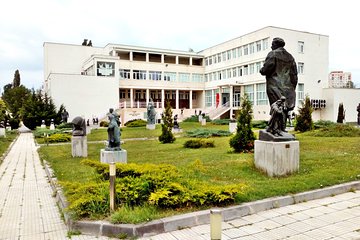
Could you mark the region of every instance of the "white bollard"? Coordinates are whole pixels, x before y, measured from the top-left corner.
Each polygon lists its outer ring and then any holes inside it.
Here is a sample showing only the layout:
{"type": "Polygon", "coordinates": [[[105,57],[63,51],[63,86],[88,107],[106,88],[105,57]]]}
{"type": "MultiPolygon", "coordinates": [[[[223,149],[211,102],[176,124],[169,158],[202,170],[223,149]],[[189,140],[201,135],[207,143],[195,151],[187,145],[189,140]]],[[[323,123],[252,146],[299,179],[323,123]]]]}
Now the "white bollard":
{"type": "Polygon", "coordinates": [[[211,240],[221,240],[222,224],[222,219],[221,210],[219,209],[211,209],[210,212],[210,232],[211,240]]]}

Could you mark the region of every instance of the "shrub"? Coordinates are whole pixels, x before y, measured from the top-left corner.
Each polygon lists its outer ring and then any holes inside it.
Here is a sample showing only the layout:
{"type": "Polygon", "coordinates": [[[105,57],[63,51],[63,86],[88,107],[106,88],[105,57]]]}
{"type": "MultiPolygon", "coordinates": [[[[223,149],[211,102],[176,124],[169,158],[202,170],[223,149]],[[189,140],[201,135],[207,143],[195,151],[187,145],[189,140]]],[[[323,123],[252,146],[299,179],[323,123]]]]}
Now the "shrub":
{"type": "Polygon", "coordinates": [[[166,105],[165,111],[162,118],[163,122],[162,126],[161,124],[162,129],[162,133],[159,137],[159,141],[162,143],[173,143],[176,139],[173,134],[172,131],[173,126],[172,111],[169,101],[166,105]]]}
{"type": "Polygon", "coordinates": [[[47,139],[49,143],[66,142],[71,141],[71,135],[67,134],[59,133],[55,133],[57,134],[54,134],[48,137],[48,139],[47,139]]]}
{"type": "Polygon", "coordinates": [[[195,140],[189,140],[184,143],[184,147],[187,148],[204,148],[215,147],[214,142],[215,141],[206,141],[198,139],[193,139],[195,140]]]}
{"type": "Polygon", "coordinates": [[[134,119],[132,120],[131,120],[125,123],[125,126],[128,127],[143,127],[147,125],[147,121],[140,119],[134,119]]]}
{"type": "MultiPolygon", "coordinates": [[[[182,122],[199,122],[199,116],[197,115],[193,115],[183,120],[182,122]]],[[[211,119],[209,118],[210,117],[205,115],[206,122],[211,122],[211,119]]]]}
{"type": "Polygon", "coordinates": [[[230,132],[226,130],[208,129],[200,128],[202,129],[197,129],[190,131],[186,131],[186,136],[189,137],[203,138],[216,137],[226,136],[230,136],[231,134],[230,132]]]}
{"type": "Polygon", "coordinates": [[[68,123],[62,123],[56,126],[57,129],[72,129],[73,128],[73,124],[70,122],[66,122],[68,123]]]}
{"type": "Polygon", "coordinates": [[[335,123],[328,126],[322,128],[317,131],[312,132],[307,134],[309,135],[319,137],[360,137],[360,129],[356,127],[346,124],[335,124],[335,123]]]}
{"type": "Polygon", "coordinates": [[[251,124],[253,128],[261,129],[265,129],[267,127],[268,121],[262,120],[258,120],[256,121],[252,121],[251,124]]]}
{"type": "Polygon", "coordinates": [[[248,152],[253,150],[254,148],[254,143],[255,137],[254,132],[253,132],[251,127],[252,113],[252,106],[250,101],[247,96],[246,94],[242,99],[241,104],[241,108],[239,111],[236,133],[230,140],[230,145],[234,150],[236,152],[248,152]]]}
{"type": "Polygon", "coordinates": [[[41,138],[47,135],[50,136],[57,133],[62,133],[62,130],[61,129],[57,129],[51,130],[47,128],[43,128],[37,127],[33,133],[36,139],[37,138],[41,138]]]}
{"type": "Polygon", "coordinates": [[[108,121],[103,120],[99,123],[100,127],[108,127],[109,123],[108,121]]]}
{"type": "Polygon", "coordinates": [[[302,107],[299,107],[299,113],[296,117],[296,122],[294,130],[297,131],[304,132],[312,130],[314,128],[312,119],[312,115],[313,110],[311,106],[310,100],[308,96],[305,97],[305,102],[303,102],[302,107]]]}
{"type": "Polygon", "coordinates": [[[318,120],[320,121],[316,121],[314,124],[314,128],[317,129],[324,128],[336,125],[337,124],[331,121],[325,120],[318,120]]]}
{"type": "Polygon", "coordinates": [[[343,103],[340,103],[338,109],[337,123],[343,123],[343,122],[345,118],[345,112],[344,108],[343,103]]]}

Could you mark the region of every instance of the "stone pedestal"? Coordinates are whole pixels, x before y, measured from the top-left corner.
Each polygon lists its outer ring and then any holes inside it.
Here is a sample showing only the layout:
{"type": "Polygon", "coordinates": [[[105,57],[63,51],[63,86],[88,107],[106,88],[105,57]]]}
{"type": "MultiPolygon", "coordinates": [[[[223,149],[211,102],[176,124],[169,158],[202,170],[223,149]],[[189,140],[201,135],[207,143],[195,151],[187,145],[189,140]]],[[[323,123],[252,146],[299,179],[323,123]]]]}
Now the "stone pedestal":
{"type": "Polygon", "coordinates": [[[237,122],[229,122],[229,132],[232,133],[236,132],[237,124],[237,122]]]}
{"type": "Polygon", "coordinates": [[[71,139],[72,145],[72,156],[75,157],[87,157],[87,137],[85,136],[72,136],[72,141],[71,139]]]}
{"type": "Polygon", "coordinates": [[[102,163],[109,163],[113,162],[118,163],[127,163],[127,151],[123,149],[122,149],[118,151],[108,151],[104,149],[101,149],[100,155],[100,159],[102,163]]]}
{"type": "Polygon", "coordinates": [[[0,128],[0,137],[6,137],[6,135],[5,128],[0,128]]]}
{"type": "Polygon", "coordinates": [[[201,124],[203,119],[202,115],[200,115],[198,116],[198,120],[201,124]]]}
{"type": "Polygon", "coordinates": [[[254,156],[255,160],[255,166],[260,169],[267,173],[268,176],[282,176],[290,174],[299,170],[299,141],[293,141],[275,142],[267,141],[255,140],[254,156]]]}
{"type": "Polygon", "coordinates": [[[172,133],[174,133],[174,134],[183,132],[184,131],[180,128],[172,128],[172,133]]]}
{"type": "Polygon", "coordinates": [[[50,130],[55,130],[55,126],[54,123],[51,123],[50,128],[50,130]]]}
{"type": "Polygon", "coordinates": [[[201,122],[201,125],[204,125],[202,126],[206,125],[206,119],[204,117],[201,122]]]}
{"type": "Polygon", "coordinates": [[[155,130],[155,124],[147,124],[146,127],[146,129],[153,130],[155,130]]]}
{"type": "Polygon", "coordinates": [[[91,127],[90,126],[86,126],[86,133],[87,135],[91,133],[91,127]]]}
{"type": "Polygon", "coordinates": [[[43,124],[39,127],[42,128],[46,128],[46,126],[47,125],[43,124]]]}

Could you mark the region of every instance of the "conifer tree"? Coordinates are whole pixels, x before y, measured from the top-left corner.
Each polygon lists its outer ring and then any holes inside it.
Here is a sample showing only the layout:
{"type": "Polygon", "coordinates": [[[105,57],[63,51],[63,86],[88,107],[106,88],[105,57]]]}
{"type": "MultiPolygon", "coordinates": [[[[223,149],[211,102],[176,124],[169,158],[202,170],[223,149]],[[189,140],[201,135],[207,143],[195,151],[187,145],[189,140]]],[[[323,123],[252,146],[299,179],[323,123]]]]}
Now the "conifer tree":
{"type": "Polygon", "coordinates": [[[234,150],[236,152],[249,152],[253,150],[254,148],[254,143],[255,137],[254,132],[253,132],[251,127],[252,113],[252,107],[251,102],[248,98],[246,94],[241,100],[241,108],[238,115],[237,122],[237,126],[236,133],[230,140],[230,145],[234,150]]]}
{"type": "Polygon", "coordinates": [[[307,96],[306,95],[305,100],[302,104],[302,107],[299,107],[299,114],[296,116],[295,131],[298,131],[303,132],[312,130],[314,127],[314,125],[312,119],[312,114],[313,110],[311,105],[309,96],[307,96]]]}
{"type": "Polygon", "coordinates": [[[162,116],[163,124],[161,125],[162,129],[162,133],[159,137],[159,141],[163,143],[173,143],[176,139],[173,134],[172,131],[173,126],[172,111],[171,107],[169,102],[167,100],[165,111],[162,116]]]}
{"type": "Polygon", "coordinates": [[[337,123],[343,123],[343,122],[345,118],[345,113],[343,103],[340,103],[338,109],[337,123]]]}
{"type": "Polygon", "coordinates": [[[14,74],[13,85],[13,87],[19,87],[20,85],[20,80],[21,82],[20,77],[20,75],[19,70],[16,70],[14,74]]]}

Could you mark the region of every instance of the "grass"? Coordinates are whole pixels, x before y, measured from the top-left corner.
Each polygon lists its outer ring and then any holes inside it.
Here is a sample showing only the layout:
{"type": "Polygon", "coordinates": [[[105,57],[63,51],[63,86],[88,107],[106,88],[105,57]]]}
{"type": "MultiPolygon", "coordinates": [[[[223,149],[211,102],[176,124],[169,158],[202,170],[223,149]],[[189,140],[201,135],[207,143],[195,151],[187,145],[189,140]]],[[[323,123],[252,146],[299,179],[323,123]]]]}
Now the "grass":
{"type": "MultiPolygon", "coordinates": [[[[360,142],[357,137],[316,137],[305,133],[295,135],[300,142],[300,171],[290,176],[275,178],[268,177],[253,166],[254,154],[238,154],[232,153],[229,144],[230,137],[219,137],[211,138],[214,142],[216,148],[189,149],[183,147],[184,142],[190,139],[186,137],[177,138],[173,144],[161,144],[158,140],[134,141],[127,141],[121,146],[128,151],[128,162],[141,164],[146,163],[158,164],[162,163],[175,165],[184,177],[198,181],[204,181],[216,185],[221,185],[245,183],[249,186],[247,192],[238,199],[239,203],[271,197],[296,193],[360,179],[360,142]]],[[[71,145],[50,146],[42,146],[39,151],[42,159],[46,159],[51,165],[60,181],[69,181],[86,182],[97,179],[97,175],[92,168],[79,164],[81,158],[71,158],[71,145]]],[[[139,222],[175,213],[147,207],[143,209],[123,209],[119,216],[130,214],[126,221],[131,222],[139,222]]],[[[158,128],[152,131],[141,128],[123,128],[123,138],[143,136],[151,136],[156,137],[156,132],[160,133],[158,128]]],[[[88,154],[90,159],[99,159],[100,151],[104,144],[88,144],[88,154]]],[[[88,140],[92,134],[96,134],[96,138],[106,136],[106,129],[99,129],[88,136],[88,140]]],[[[201,126],[195,123],[182,123],[181,127],[185,130],[201,126]]],[[[220,125],[213,126],[209,124],[204,127],[222,129],[220,125]]],[[[180,212],[186,212],[190,209],[181,209],[180,212]]],[[[120,221],[112,219],[115,223],[120,221]]],[[[116,219],[123,219],[121,216],[116,219]]],[[[226,130],[226,125],[222,130],[226,130]]]]}
{"type": "Polygon", "coordinates": [[[1,157],[5,152],[8,148],[11,143],[16,138],[17,134],[16,132],[12,131],[7,131],[6,133],[6,137],[0,137],[0,160],[1,162],[1,157]]]}

